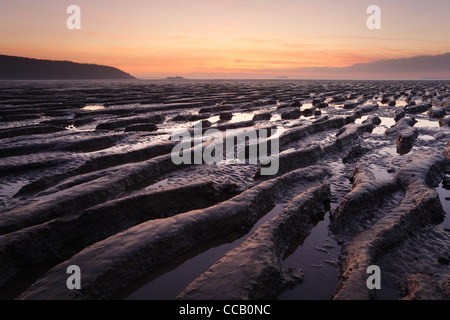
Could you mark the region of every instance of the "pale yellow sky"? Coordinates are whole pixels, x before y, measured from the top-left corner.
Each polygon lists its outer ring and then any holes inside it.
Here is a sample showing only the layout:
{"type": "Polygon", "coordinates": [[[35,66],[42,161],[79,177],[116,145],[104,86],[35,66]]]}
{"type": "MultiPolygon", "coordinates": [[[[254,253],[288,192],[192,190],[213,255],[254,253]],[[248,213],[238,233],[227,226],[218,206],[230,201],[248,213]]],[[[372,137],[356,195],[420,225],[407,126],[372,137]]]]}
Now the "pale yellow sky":
{"type": "Polygon", "coordinates": [[[123,1],[51,0],[30,1],[20,0],[1,0],[0,20],[1,40],[0,54],[111,65],[137,76],[159,77],[177,75],[202,78],[217,77],[257,78],[282,76],[301,77],[301,72],[292,72],[307,67],[339,67],[385,59],[439,54],[450,51],[448,36],[450,32],[450,1],[440,0],[420,1],[352,0],[335,1],[327,0],[306,1],[298,0],[160,0],[156,1],[134,0],[123,1]],[[68,30],[66,26],[66,8],[73,3],[81,8],[81,30],[68,30]],[[366,26],[367,15],[366,10],[371,3],[381,7],[381,30],[369,30],[366,26]]]}

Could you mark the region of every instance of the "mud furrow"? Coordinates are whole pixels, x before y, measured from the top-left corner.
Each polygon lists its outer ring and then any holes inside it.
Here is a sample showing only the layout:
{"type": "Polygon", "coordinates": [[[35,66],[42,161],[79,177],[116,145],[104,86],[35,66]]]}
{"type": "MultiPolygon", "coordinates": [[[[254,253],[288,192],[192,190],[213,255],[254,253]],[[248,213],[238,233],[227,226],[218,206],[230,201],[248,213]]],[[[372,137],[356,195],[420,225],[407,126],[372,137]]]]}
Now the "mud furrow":
{"type": "Polygon", "coordinates": [[[35,125],[31,126],[27,126],[18,128],[5,129],[1,129],[0,132],[0,139],[2,139],[20,136],[24,136],[44,134],[54,133],[56,132],[63,131],[66,129],[59,127],[55,126],[43,125],[35,125]]]}
{"type": "Polygon", "coordinates": [[[18,298],[23,299],[51,299],[52,297],[60,299],[101,299],[111,297],[118,291],[149,272],[157,266],[166,263],[175,257],[199,244],[230,233],[242,231],[252,226],[264,210],[273,205],[276,195],[287,185],[301,181],[313,181],[324,177],[328,173],[322,168],[311,168],[307,170],[297,170],[275,179],[260,184],[229,200],[207,209],[193,211],[168,218],[143,223],[91,246],[49,271],[46,276],[32,285],[28,291],[18,298]],[[66,275],[60,272],[71,264],[75,264],[86,270],[83,289],[78,292],[69,292],[63,287],[59,292],[56,284],[66,275]],[[102,269],[93,267],[102,264],[102,269]],[[104,282],[108,282],[108,287],[103,286],[104,282]],[[55,289],[49,291],[50,286],[55,289]]]}
{"type": "Polygon", "coordinates": [[[370,299],[370,294],[365,284],[367,266],[375,264],[378,259],[389,250],[398,245],[408,237],[413,235],[417,229],[430,224],[439,222],[445,215],[437,192],[431,188],[432,182],[436,183],[444,168],[448,163],[448,159],[439,154],[417,159],[404,167],[394,177],[405,191],[405,195],[398,207],[393,209],[382,217],[370,227],[357,235],[349,242],[343,250],[342,261],[342,272],[334,299],[370,299]]]}
{"type": "Polygon", "coordinates": [[[5,212],[0,215],[0,234],[4,234],[37,224],[59,217],[71,214],[78,211],[105,201],[117,194],[134,185],[149,179],[158,177],[163,173],[176,169],[178,167],[172,161],[170,155],[165,155],[134,165],[129,164],[123,165],[113,171],[114,173],[111,177],[105,171],[103,177],[99,171],[95,174],[101,177],[94,176],[87,182],[73,186],[60,195],[56,195],[49,201],[38,200],[34,203],[5,212]]]}
{"type": "Polygon", "coordinates": [[[40,264],[48,264],[57,261],[61,262],[75,253],[92,244],[145,221],[155,219],[172,216],[182,212],[207,207],[231,197],[238,193],[237,187],[233,184],[225,183],[220,185],[210,182],[199,182],[184,186],[151,191],[107,202],[73,215],[58,218],[45,223],[20,230],[0,237],[0,260],[1,270],[0,287],[12,276],[24,269],[28,270],[40,264]],[[172,202],[171,199],[178,199],[172,202]]]}
{"type": "Polygon", "coordinates": [[[399,185],[394,179],[386,180],[377,180],[371,170],[358,163],[354,169],[352,179],[352,191],[344,197],[337,209],[333,211],[330,217],[331,223],[330,228],[334,233],[343,234],[355,234],[367,220],[373,218],[374,212],[382,206],[384,202],[389,202],[391,196],[399,189],[399,185]]]}
{"type": "MultiPolygon", "coordinates": [[[[256,172],[255,177],[261,177],[261,169],[272,165],[272,163],[278,159],[279,163],[279,174],[285,173],[293,170],[315,164],[320,158],[335,154],[343,149],[348,147],[366,132],[372,132],[374,125],[371,123],[364,123],[362,124],[358,124],[344,125],[339,131],[336,140],[329,144],[321,146],[319,145],[303,149],[291,149],[281,153],[274,158],[270,157],[271,161],[267,164],[261,164],[260,169],[256,172]]],[[[297,140],[293,140],[289,139],[290,143],[294,143],[302,137],[295,135],[297,140]]],[[[320,125],[319,128],[323,128],[320,125]]]]}
{"type": "Polygon", "coordinates": [[[314,225],[325,213],[325,203],[329,200],[330,190],[328,185],[321,185],[305,191],[293,199],[282,213],[260,227],[252,234],[241,245],[229,252],[209,269],[188,286],[177,298],[187,300],[238,300],[275,299],[281,290],[287,286],[301,280],[301,272],[284,271],[281,262],[285,254],[295,240],[308,234],[314,225]]]}
{"type": "Polygon", "coordinates": [[[96,130],[115,130],[115,129],[127,127],[128,125],[139,124],[156,124],[161,123],[164,121],[164,117],[160,115],[151,115],[153,116],[139,117],[134,117],[116,120],[114,121],[102,122],[101,124],[97,125],[96,130]]]}
{"type": "Polygon", "coordinates": [[[142,149],[141,149],[120,153],[102,155],[88,160],[83,164],[77,168],[72,170],[52,175],[48,175],[33,182],[25,186],[18,192],[16,196],[22,196],[31,193],[35,193],[41,191],[72,177],[96,171],[114,167],[129,163],[145,161],[146,160],[169,153],[176,144],[168,142],[150,146],[142,149]]]}

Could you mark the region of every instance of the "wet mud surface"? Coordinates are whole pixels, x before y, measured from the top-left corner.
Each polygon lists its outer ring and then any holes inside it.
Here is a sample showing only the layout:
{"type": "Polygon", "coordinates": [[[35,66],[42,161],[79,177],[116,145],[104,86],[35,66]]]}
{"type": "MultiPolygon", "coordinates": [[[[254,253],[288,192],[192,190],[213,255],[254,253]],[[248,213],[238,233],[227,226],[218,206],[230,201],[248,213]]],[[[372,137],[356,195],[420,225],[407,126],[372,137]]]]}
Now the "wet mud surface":
{"type": "MultiPolygon", "coordinates": [[[[450,299],[450,293],[450,144],[450,83],[445,81],[137,81],[55,81],[33,82],[0,82],[0,298],[5,299],[319,299],[450,299]],[[169,138],[181,129],[191,133],[200,121],[205,129],[218,129],[225,138],[231,134],[231,129],[273,129],[266,141],[279,141],[279,169],[275,175],[263,175],[268,163],[175,164],[170,153],[178,143],[169,138]],[[381,290],[367,290],[366,271],[371,264],[381,268],[381,290]],[[68,290],[66,284],[70,264],[81,268],[82,290],[68,290]]],[[[208,150],[206,140],[201,149],[208,150]]]]}

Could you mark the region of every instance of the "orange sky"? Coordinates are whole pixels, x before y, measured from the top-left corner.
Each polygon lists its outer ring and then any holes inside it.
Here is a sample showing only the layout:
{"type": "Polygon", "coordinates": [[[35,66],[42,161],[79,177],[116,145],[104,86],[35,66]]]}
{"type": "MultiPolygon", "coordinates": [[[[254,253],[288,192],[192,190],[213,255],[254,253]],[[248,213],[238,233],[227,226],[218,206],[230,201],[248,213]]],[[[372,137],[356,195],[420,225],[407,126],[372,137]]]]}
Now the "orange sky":
{"type": "Polygon", "coordinates": [[[66,60],[115,66],[137,77],[161,77],[179,75],[196,78],[274,78],[279,76],[304,77],[298,70],[304,67],[338,67],[378,60],[450,52],[448,37],[450,33],[450,1],[441,0],[419,1],[374,1],[356,0],[352,1],[250,0],[160,0],[156,1],[134,0],[123,1],[51,0],[30,1],[22,0],[2,0],[0,15],[1,41],[0,53],[44,59],[66,60]],[[368,30],[366,25],[368,5],[375,3],[380,6],[382,13],[382,30],[368,30]],[[68,30],[66,26],[66,7],[76,3],[81,9],[81,30],[68,30]]]}

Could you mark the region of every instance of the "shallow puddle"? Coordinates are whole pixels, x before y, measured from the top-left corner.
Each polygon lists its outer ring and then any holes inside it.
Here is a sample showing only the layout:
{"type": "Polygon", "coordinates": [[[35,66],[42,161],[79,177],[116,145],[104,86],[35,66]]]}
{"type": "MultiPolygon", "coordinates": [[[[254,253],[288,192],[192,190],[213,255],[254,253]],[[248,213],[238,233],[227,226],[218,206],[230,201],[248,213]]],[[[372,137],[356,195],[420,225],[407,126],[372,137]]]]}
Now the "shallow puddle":
{"type": "MultiPolygon", "coordinates": [[[[394,119],[393,118],[385,117],[379,117],[381,120],[381,124],[374,126],[374,128],[372,132],[373,135],[379,135],[384,136],[387,129],[395,125],[396,123],[394,119]]],[[[369,118],[369,115],[365,115],[355,121],[356,124],[361,124],[361,123],[369,118]]]]}
{"type": "Polygon", "coordinates": [[[93,111],[97,110],[101,110],[106,109],[105,106],[101,105],[88,105],[81,109],[84,110],[93,111]]]}
{"type": "Polygon", "coordinates": [[[170,183],[169,179],[164,179],[164,180],[157,182],[144,188],[146,190],[150,190],[162,188],[168,187],[170,184],[170,183]]]}
{"type": "Polygon", "coordinates": [[[408,104],[405,100],[396,100],[396,107],[406,107],[408,104]]]}
{"type": "Polygon", "coordinates": [[[177,266],[172,264],[160,269],[158,277],[150,280],[145,283],[145,280],[139,282],[141,286],[126,296],[125,300],[169,300],[173,299],[193,281],[204,272],[208,270],[213,264],[224,256],[228,251],[232,250],[239,245],[260,226],[282,212],[287,204],[280,205],[276,206],[259,220],[248,233],[231,242],[224,243],[211,248],[198,254],[177,266]]]}
{"type": "Polygon", "coordinates": [[[438,118],[435,120],[423,119],[415,117],[417,121],[417,122],[414,126],[414,127],[421,128],[438,128],[440,127],[438,118]]]}
{"type": "Polygon", "coordinates": [[[369,166],[369,168],[373,173],[374,174],[376,179],[379,180],[391,179],[392,178],[392,174],[391,176],[384,167],[374,164],[373,164],[369,166]]]}
{"type": "Polygon", "coordinates": [[[434,136],[428,135],[419,135],[418,140],[428,141],[432,141],[436,139],[434,136]]]}
{"type": "Polygon", "coordinates": [[[95,127],[96,126],[89,126],[77,127],[73,125],[70,125],[64,128],[67,130],[78,132],[94,132],[96,130],[95,127]]]}
{"type": "Polygon", "coordinates": [[[300,108],[300,109],[302,112],[308,109],[310,109],[314,108],[313,104],[311,103],[307,103],[303,104],[300,108]]]}
{"type": "Polygon", "coordinates": [[[395,125],[396,123],[394,119],[393,118],[385,117],[380,117],[381,121],[382,121],[381,124],[386,127],[389,128],[395,125]]]}
{"type": "Polygon", "coordinates": [[[284,269],[295,268],[300,268],[304,274],[304,281],[293,288],[285,291],[279,296],[280,300],[329,300],[334,293],[338,278],[338,267],[337,260],[341,250],[335,239],[329,235],[328,227],[329,223],[329,213],[327,213],[324,220],[319,222],[314,228],[311,233],[301,245],[288,257],[283,262],[284,269]]]}
{"type": "Polygon", "coordinates": [[[216,123],[216,122],[220,121],[220,116],[213,116],[207,119],[205,119],[212,123],[216,123]]]}
{"type": "Polygon", "coordinates": [[[254,115],[254,113],[235,113],[234,115],[233,113],[233,118],[228,122],[232,123],[236,123],[245,121],[249,121],[253,119],[254,115]]]}
{"type": "MultiPolygon", "coordinates": [[[[441,225],[445,229],[450,229],[450,190],[446,189],[443,187],[443,183],[441,182],[439,186],[436,190],[438,192],[443,208],[446,213],[444,220],[441,225]]],[[[449,175],[446,176],[449,177],[449,175]]]]}
{"type": "Polygon", "coordinates": [[[292,268],[300,268],[304,274],[304,281],[293,288],[285,291],[279,296],[280,300],[328,300],[332,298],[338,280],[339,270],[337,260],[341,251],[341,247],[329,230],[330,218],[330,214],[339,204],[344,196],[350,191],[351,185],[349,175],[354,165],[345,165],[341,162],[327,161],[325,165],[333,171],[333,175],[330,179],[330,184],[332,195],[330,206],[330,211],[326,213],[323,220],[318,222],[306,239],[300,239],[300,244],[283,262],[283,266],[285,270],[292,268]]]}
{"type": "Polygon", "coordinates": [[[30,182],[29,180],[25,179],[26,180],[6,181],[2,182],[0,185],[0,208],[5,207],[6,207],[10,200],[16,193],[20,191],[20,189],[26,185],[30,182]]]}

